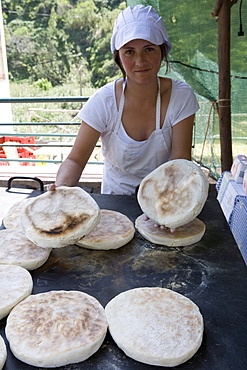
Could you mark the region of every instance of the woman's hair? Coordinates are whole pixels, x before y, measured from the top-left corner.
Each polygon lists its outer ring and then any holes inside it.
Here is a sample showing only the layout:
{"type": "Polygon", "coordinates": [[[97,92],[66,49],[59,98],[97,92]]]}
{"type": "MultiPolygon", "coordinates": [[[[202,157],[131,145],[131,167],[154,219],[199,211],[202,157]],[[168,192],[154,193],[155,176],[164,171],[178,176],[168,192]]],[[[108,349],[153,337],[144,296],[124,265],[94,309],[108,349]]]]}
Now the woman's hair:
{"type": "MultiPolygon", "coordinates": [[[[119,54],[119,50],[115,50],[113,54],[113,57],[114,61],[117,65],[121,71],[124,79],[126,78],[126,74],[121,62],[121,60],[119,54]]],[[[168,61],[167,57],[166,46],[165,44],[160,44],[162,45],[159,45],[161,52],[161,61],[165,62],[166,66],[166,74],[168,71],[168,61]]]]}

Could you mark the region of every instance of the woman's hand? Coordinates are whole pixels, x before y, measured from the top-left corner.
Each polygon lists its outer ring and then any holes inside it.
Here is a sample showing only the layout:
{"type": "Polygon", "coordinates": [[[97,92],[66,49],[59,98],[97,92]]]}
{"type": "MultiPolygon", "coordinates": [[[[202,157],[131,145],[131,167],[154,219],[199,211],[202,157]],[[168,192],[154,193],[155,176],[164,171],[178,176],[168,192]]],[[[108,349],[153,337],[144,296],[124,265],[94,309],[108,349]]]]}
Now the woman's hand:
{"type": "MultiPolygon", "coordinates": [[[[170,229],[164,225],[159,225],[158,223],[154,223],[153,227],[154,226],[156,228],[164,229],[168,229],[171,231],[169,232],[174,233],[176,229],[174,228],[172,228],[170,229]]],[[[149,220],[149,217],[145,215],[145,221],[149,220]]]]}

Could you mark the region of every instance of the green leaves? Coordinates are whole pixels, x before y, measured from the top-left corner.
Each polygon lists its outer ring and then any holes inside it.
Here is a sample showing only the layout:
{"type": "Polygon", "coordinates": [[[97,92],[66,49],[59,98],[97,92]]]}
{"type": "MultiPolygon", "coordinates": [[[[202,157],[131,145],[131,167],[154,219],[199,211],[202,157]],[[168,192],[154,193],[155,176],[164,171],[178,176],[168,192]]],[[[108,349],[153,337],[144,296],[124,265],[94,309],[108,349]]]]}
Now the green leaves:
{"type": "MultiPolygon", "coordinates": [[[[82,81],[91,76],[91,83],[95,86],[100,86],[117,74],[118,70],[113,63],[110,48],[110,39],[114,21],[120,10],[111,8],[118,5],[120,1],[88,0],[84,1],[76,0],[27,0],[3,0],[2,4],[6,18],[5,31],[8,62],[11,77],[18,80],[30,78],[33,82],[44,78],[54,85],[61,84],[67,80],[71,70],[79,69],[83,62],[85,78],[81,75],[82,81]]],[[[121,8],[126,5],[121,4],[121,8]]]]}

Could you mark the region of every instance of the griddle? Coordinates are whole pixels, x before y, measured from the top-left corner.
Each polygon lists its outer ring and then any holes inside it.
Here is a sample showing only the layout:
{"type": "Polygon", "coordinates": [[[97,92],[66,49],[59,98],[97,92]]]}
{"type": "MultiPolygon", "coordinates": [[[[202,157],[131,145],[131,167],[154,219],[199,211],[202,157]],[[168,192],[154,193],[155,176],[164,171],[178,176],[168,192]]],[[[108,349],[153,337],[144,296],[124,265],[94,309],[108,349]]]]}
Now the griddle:
{"type": "MultiPolygon", "coordinates": [[[[121,292],[136,287],[162,287],[171,289],[188,297],[198,305],[203,316],[205,328],[202,345],[194,356],[184,364],[179,365],[175,369],[204,370],[246,370],[247,366],[247,269],[241,254],[236,244],[216,198],[215,190],[209,192],[208,198],[202,211],[198,217],[206,224],[206,232],[201,241],[190,246],[173,248],[153,244],[145,240],[137,231],[133,240],[118,250],[100,251],[84,249],[74,245],[58,249],[53,249],[49,258],[45,264],[36,270],[31,271],[34,283],[33,294],[54,290],[77,290],[85,292],[95,297],[104,306],[115,296],[121,292]]],[[[126,370],[133,370],[164,369],[164,367],[147,365],[133,360],[125,355],[116,345],[108,333],[102,346],[94,355],[84,362],[59,367],[60,370],[126,370]]],[[[134,196],[90,194],[102,209],[108,209],[118,211],[128,216],[133,222],[142,213],[134,196]]],[[[4,370],[20,370],[43,369],[25,364],[16,359],[8,348],[8,356],[4,370]]],[[[36,196],[42,192],[35,190],[26,195],[22,190],[8,194],[2,189],[0,193],[1,200],[5,199],[5,204],[11,199],[12,203],[25,197],[36,196]]],[[[6,322],[4,318],[0,323],[0,334],[6,339],[4,332],[6,322]]]]}

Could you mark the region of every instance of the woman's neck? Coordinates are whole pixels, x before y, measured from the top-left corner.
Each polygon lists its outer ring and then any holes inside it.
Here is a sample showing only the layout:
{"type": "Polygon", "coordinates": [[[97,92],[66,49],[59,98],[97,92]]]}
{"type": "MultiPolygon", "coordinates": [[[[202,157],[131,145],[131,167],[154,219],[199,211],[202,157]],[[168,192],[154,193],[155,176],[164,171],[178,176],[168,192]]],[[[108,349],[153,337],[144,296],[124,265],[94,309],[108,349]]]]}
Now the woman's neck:
{"type": "Polygon", "coordinates": [[[128,99],[132,99],[137,102],[139,101],[143,103],[142,104],[146,101],[147,101],[152,104],[156,104],[157,95],[158,91],[158,83],[157,79],[154,80],[149,83],[145,84],[139,84],[127,79],[126,85],[124,93],[125,93],[125,98],[128,99]]]}

